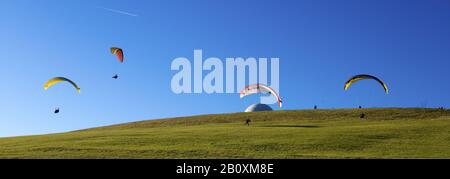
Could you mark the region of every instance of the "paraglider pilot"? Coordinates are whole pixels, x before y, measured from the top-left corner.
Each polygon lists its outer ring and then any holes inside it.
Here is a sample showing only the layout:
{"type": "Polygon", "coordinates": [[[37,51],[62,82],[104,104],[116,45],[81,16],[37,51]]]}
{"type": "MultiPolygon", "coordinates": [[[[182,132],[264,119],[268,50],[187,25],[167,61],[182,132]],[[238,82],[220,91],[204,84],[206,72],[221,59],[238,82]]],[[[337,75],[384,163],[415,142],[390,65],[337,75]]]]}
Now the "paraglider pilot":
{"type": "Polygon", "coordinates": [[[365,118],[365,114],[363,112],[360,116],[360,119],[364,119],[365,118]]]}
{"type": "Polygon", "coordinates": [[[251,121],[250,118],[247,118],[246,123],[247,126],[250,126],[251,121]]]}

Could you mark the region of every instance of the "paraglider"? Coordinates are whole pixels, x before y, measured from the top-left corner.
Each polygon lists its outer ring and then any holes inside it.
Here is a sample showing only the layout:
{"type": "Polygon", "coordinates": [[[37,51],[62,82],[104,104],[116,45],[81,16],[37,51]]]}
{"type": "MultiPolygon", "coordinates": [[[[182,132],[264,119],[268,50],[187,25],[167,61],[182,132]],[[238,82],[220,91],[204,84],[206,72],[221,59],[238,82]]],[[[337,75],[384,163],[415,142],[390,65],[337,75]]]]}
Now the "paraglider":
{"type": "MultiPolygon", "coordinates": [[[[63,77],[57,77],[53,78],[47,81],[44,85],[44,90],[49,90],[47,89],[58,83],[65,82],[66,82],[70,84],[76,89],[78,93],[80,93],[80,89],[76,83],[71,80],[68,79],[63,77]]],[[[59,107],[54,110],[54,114],[58,114],[60,111],[59,107]]]]}
{"type": "Polygon", "coordinates": [[[71,80],[64,77],[56,77],[54,78],[53,78],[47,81],[44,85],[44,90],[46,90],[56,84],[63,82],[67,82],[69,83],[76,89],[78,93],[80,93],[80,89],[76,83],[71,80]]]}
{"type": "MultiPolygon", "coordinates": [[[[121,63],[125,62],[124,61],[124,53],[122,49],[117,47],[113,47],[111,48],[110,49],[111,53],[117,56],[118,61],[121,63]]],[[[120,77],[117,74],[112,77],[112,78],[117,80],[120,77]]]]}
{"type": "Polygon", "coordinates": [[[276,91],[275,91],[271,88],[263,84],[256,84],[248,86],[245,89],[240,92],[240,98],[243,98],[250,95],[261,93],[268,94],[272,95],[277,98],[278,104],[278,105],[281,109],[282,105],[282,101],[280,97],[277,93],[276,91]]]}
{"type": "Polygon", "coordinates": [[[346,92],[350,87],[350,86],[356,82],[363,80],[374,80],[378,82],[384,89],[387,95],[389,92],[389,90],[387,86],[383,81],[376,77],[371,75],[361,74],[363,75],[357,75],[351,78],[345,83],[345,87],[344,88],[346,92]]]}
{"type": "Polygon", "coordinates": [[[58,114],[60,111],[59,107],[58,109],[57,107],[54,112],[56,114],[58,114]]]}
{"type": "Polygon", "coordinates": [[[119,62],[122,63],[124,62],[124,54],[122,49],[121,48],[113,47],[111,48],[110,49],[112,54],[113,54],[117,56],[119,62]]]}

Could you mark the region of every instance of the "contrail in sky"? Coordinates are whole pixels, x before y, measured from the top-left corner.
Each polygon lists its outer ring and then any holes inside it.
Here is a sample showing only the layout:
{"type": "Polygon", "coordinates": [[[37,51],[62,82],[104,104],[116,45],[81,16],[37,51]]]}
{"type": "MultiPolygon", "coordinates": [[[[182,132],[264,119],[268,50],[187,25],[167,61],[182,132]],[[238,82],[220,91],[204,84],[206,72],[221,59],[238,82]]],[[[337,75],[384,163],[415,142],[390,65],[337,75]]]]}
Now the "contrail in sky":
{"type": "Polygon", "coordinates": [[[131,16],[133,17],[137,17],[138,15],[127,12],[114,9],[102,7],[98,7],[104,10],[120,14],[125,15],[131,16]]]}

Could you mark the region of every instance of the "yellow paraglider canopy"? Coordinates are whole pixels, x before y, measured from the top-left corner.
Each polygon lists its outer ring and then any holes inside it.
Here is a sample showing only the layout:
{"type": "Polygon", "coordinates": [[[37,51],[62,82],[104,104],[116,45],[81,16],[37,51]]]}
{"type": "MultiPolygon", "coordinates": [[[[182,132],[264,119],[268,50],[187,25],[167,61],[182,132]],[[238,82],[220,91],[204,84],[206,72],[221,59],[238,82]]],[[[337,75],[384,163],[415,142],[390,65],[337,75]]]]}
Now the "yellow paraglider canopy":
{"type": "Polygon", "coordinates": [[[363,80],[374,80],[378,82],[384,89],[385,93],[388,94],[389,92],[389,90],[387,86],[383,81],[376,77],[371,75],[361,74],[363,75],[358,75],[354,76],[348,80],[345,84],[344,90],[345,88],[346,92],[350,87],[350,86],[356,82],[363,80]]]}
{"type": "Polygon", "coordinates": [[[53,78],[47,81],[44,85],[44,90],[46,90],[56,84],[62,82],[67,82],[71,84],[72,84],[72,86],[76,89],[78,93],[80,93],[80,89],[77,84],[70,80],[66,78],[62,77],[57,77],[53,78]]]}

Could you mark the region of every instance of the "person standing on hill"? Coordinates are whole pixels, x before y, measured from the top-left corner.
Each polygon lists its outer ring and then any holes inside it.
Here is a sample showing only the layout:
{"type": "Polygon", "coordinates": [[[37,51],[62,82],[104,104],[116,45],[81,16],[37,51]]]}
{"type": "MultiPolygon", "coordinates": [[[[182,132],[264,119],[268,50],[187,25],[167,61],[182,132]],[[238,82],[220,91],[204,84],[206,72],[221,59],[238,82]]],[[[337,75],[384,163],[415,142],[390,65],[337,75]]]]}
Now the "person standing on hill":
{"type": "Polygon", "coordinates": [[[247,126],[250,126],[251,121],[250,118],[247,118],[246,123],[247,126]]]}

